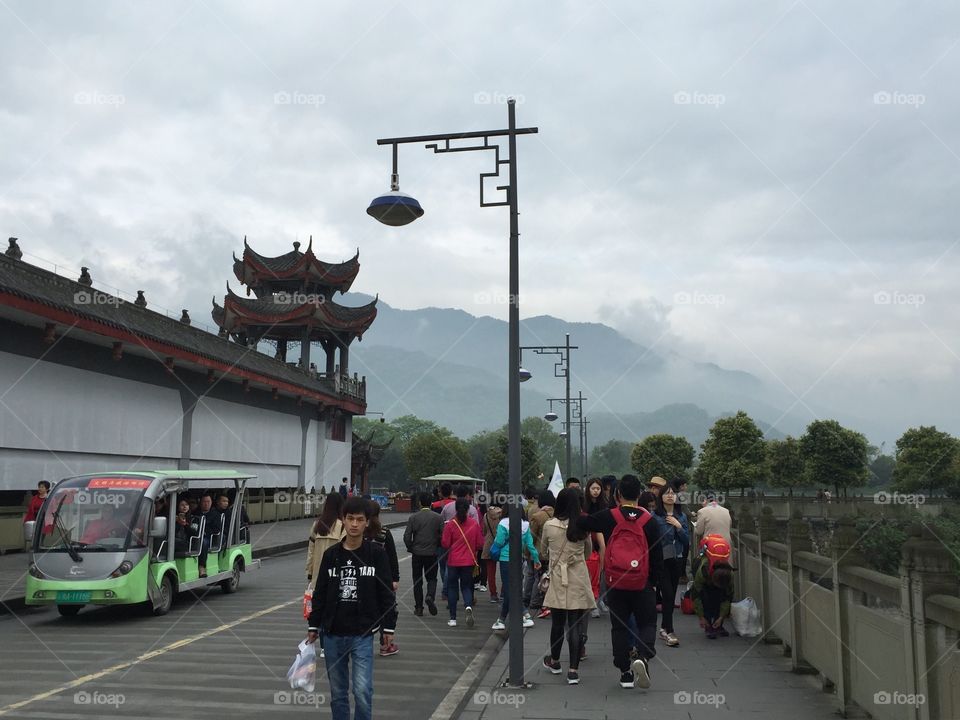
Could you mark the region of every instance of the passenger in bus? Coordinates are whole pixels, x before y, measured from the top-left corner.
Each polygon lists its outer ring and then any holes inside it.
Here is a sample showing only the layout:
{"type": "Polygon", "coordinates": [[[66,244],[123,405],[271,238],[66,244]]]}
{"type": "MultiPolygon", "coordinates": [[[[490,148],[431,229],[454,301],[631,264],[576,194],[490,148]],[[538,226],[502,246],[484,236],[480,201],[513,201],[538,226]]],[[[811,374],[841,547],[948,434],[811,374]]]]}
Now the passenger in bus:
{"type": "Polygon", "coordinates": [[[197,511],[193,516],[198,522],[202,518],[204,522],[203,538],[201,544],[201,549],[198,559],[199,578],[207,577],[206,566],[206,561],[210,546],[210,536],[220,532],[222,513],[214,507],[212,498],[208,493],[201,497],[197,511]]]}
{"type": "MultiPolygon", "coordinates": [[[[231,537],[230,530],[230,524],[232,520],[233,510],[228,495],[221,493],[217,499],[217,508],[224,516],[223,526],[224,530],[224,545],[226,545],[231,537]]],[[[249,518],[244,508],[241,505],[240,512],[240,526],[243,527],[249,525],[249,518]]]]}
{"type": "Polygon", "coordinates": [[[80,539],[81,544],[94,544],[105,538],[125,538],[128,528],[115,514],[115,509],[112,505],[106,504],[101,507],[101,518],[88,522],[80,539]]]}
{"type": "Polygon", "coordinates": [[[189,510],[189,504],[187,500],[180,500],[177,507],[178,511],[175,520],[175,555],[180,556],[184,556],[188,553],[191,539],[199,534],[199,525],[196,519],[191,516],[189,510]]]}
{"type": "Polygon", "coordinates": [[[189,508],[189,512],[192,516],[197,513],[198,504],[198,500],[193,497],[188,497],[187,500],[189,508]]]}

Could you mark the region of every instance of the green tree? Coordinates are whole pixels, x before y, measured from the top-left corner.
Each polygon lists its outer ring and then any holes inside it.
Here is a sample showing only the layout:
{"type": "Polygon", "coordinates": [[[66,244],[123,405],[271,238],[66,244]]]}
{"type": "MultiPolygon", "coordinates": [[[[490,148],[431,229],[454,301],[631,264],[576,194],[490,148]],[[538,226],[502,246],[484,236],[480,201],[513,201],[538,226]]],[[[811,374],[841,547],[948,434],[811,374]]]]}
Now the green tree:
{"type": "Polygon", "coordinates": [[[417,434],[410,439],[402,450],[403,459],[410,482],[416,484],[423,478],[440,473],[454,473],[467,475],[471,474],[471,458],[469,450],[464,442],[445,429],[417,434]]]}
{"type": "Polygon", "coordinates": [[[378,464],[370,470],[369,479],[369,487],[386,487],[393,491],[409,491],[413,482],[408,478],[402,454],[399,448],[391,445],[384,453],[378,464]]]}
{"type": "Polygon", "coordinates": [[[494,430],[487,430],[476,433],[465,441],[470,452],[473,471],[476,477],[483,478],[487,478],[487,460],[490,450],[495,447],[502,433],[494,430]]]}
{"type": "Polygon", "coordinates": [[[799,443],[795,438],[789,436],[782,440],[774,439],[767,441],[766,452],[770,486],[787,489],[789,495],[792,496],[794,488],[802,486],[805,481],[803,473],[804,467],[803,460],[800,454],[799,443]]]}
{"type": "MultiPolygon", "coordinates": [[[[562,467],[565,463],[566,440],[560,436],[551,423],[540,417],[532,416],[523,419],[521,423],[521,434],[531,440],[534,444],[539,470],[537,474],[541,472],[545,475],[552,474],[555,462],[559,461],[562,467]]],[[[572,463],[574,468],[580,468],[579,460],[573,456],[572,463]]],[[[575,450],[572,456],[578,455],[575,450]]],[[[576,444],[576,436],[573,443],[576,444]]],[[[502,431],[506,433],[506,428],[502,431]]]]}
{"type": "Polygon", "coordinates": [[[840,496],[840,488],[860,487],[866,484],[868,477],[866,438],[860,433],[843,427],[836,420],[818,420],[811,423],[799,441],[801,457],[804,461],[804,472],[808,484],[817,487],[833,485],[836,496],[840,496]]]}
{"type": "Polygon", "coordinates": [[[643,483],[656,475],[671,481],[683,479],[689,481],[689,469],[693,462],[695,452],[693,447],[684,437],[666,434],[656,434],[647,437],[633,447],[630,458],[630,464],[643,483]]]}
{"type": "Polygon", "coordinates": [[[896,465],[896,460],[892,455],[881,454],[876,455],[870,462],[869,469],[870,476],[868,486],[876,488],[885,488],[891,485],[896,465]]]}
{"type": "MultiPolygon", "coordinates": [[[[628,441],[614,439],[593,448],[589,455],[589,467],[591,476],[613,475],[618,476],[631,472],[631,453],[634,445],[628,441]]],[[[691,446],[691,458],[693,450],[691,446]]]]}
{"type": "Polygon", "coordinates": [[[390,431],[396,438],[395,442],[401,449],[407,445],[414,437],[421,434],[441,431],[449,434],[449,431],[443,428],[433,421],[419,418],[411,414],[398,417],[386,424],[390,431]]]}
{"type": "MultiPolygon", "coordinates": [[[[499,434],[495,445],[488,451],[485,477],[489,491],[507,492],[509,488],[508,461],[509,440],[507,434],[499,434]]],[[[547,482],[538,478],[540,472],[535,443],[532,439],[525,435],[521,435],[521,488],[529,487],[542,488],[546,486],[547,482]]]]}
{"type": "Polygon", "coordinates": [[[710,430],[708,437],[701,446],[700,460],[697,470],[697,481],[704,486],[728,492],[738,487],[742,495],[745,488],[755,487],[763,481],[766,473],[766,448],[762,432],[745,411],[738,411],[736,415],[718,419],[710,430]]]}
{"type": "Polygon", "coordinates": [[[893,473],[894,484],[897,490],[908,492],[924,491],[931,495],[937,492],[948,492],[958,485],[957,466],[960,445],[957,440],[947,433],[937,430],[935,426],[923,426],[916,428],[910,428],[896,441],[896,466],[893,473]]]}

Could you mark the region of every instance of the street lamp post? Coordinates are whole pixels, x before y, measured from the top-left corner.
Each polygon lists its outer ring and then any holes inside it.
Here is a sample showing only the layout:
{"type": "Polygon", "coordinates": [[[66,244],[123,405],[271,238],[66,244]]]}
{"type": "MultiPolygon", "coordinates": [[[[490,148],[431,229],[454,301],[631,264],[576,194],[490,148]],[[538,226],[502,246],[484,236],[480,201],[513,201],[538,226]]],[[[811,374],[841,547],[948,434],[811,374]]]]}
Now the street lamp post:
{"type": "MultiPolygon", "coordinates": [[[[580,390],[577,398],[569,398],[569,390],[566,398],[548,398],[549,410],[544,417],[548,421],[552,422],[558,419],[558,415],[553,409],[553,403],[560,403],[566,407],[565,415],[567,419],[561,424],[564,431],[560,435],[566,439],[568,455],[570,453],[571,435],[571,426],[578,426],[578,436],[581,456],[580,471],[582,480],[587,476],[587,468],[585,456],[586,450],[586,428],[587,422],[582,412],[584,398],[580,390]]],[[[568,469],[567,478],[572,475],[572,471],[568,469]]],[[[568,468],[572,461],[568,456],[568,468]]]]}
{"type": "Polygon", "coordinates": [[[508,456],[509,491],[513,499],[509,506],[509,600],[512,611],[509,618],[509,685],[517,687],[524,686],[523,632],[522,624],[521,517],[520,417],[519,280],[519,225],[516,139],[518,135],[538,133],[537,127],[517,128],[515,99],[508,100],[508,129],[378,139],[376,144],[393,146],[393,164],[390,192],[375,198],[366,211],[381,223],[394,226],[405,225],[422,216],[424,211],[417,200],[399,191],[398,145],[423,143],[436,154],[483,150],[494,151],[495,172],[480,173],[480,207],[510,206],[509,273],[508,432],[509,441],[508,456]],[[508,171],[508,184],[495,186],[506,193],[506,200],[487,201],[483,185],[486,178],[500,177],[501,168],[506,164],[508,171]],[[507,137],[508,158],[501,158],[501,146],[490,138],[507,137]],[[477,140],[467,146],[451,146],[451,141],[477,140]]]}
{"type": "MultiPolygon", "coordinates": [[[[565,399],[557,402],[564,402],[566,409],[566,415],[565,422],[569,430],[571,401],[570,396],[570,383],[571,379],[570,364],[570,351],[579,347],[570,345],[570,334],[566,333],[565,346],[522,346],[519,351],[530,350],[539,355],[558,355],[561,359],[554,365],[555,377],[565,377],[565,399]]],[[[568,478],[572,473],[572,461],[571,440],[568,432],[566,438],[565,471],[568,478]]]]}

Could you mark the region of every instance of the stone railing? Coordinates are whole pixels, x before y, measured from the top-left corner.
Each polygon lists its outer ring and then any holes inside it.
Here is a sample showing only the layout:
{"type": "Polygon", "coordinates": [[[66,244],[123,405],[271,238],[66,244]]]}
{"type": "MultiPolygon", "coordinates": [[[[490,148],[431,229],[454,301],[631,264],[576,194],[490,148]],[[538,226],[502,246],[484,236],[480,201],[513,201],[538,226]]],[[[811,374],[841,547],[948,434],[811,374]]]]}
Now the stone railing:
{"type": "Polygon", "coordinates": [[[333,392],[339,395],[344,395],[365,402],[366,390],[366,380],[365,376],[359,378],[356,373],[352,376],[338,372],[332,373],[317,372],[314,376],[319,380],[332,386],[333,392]]]}
{"type": "Polygon", "coordinates": [[[810,525],[797,511],[788,523],[776,520],[771,509],[766,507],[758,522],[747,512],[742,513],[735,533],[737,597],[753,596],[762,612],[765,642],[782,643],[795,672],[820,674],[825,689],[836,693],[840,714],[846,718],[862,710],[881,720],[943,720],[960,717],[960,587],[956,572],[956,559],[925,525],[918,526],[902,548],[899,577],[892,577],[863,567],[864,562],[856,547],[859,537],[852,518],[841,518],[834,534],[831,558],[811,553],[810,525]]]}

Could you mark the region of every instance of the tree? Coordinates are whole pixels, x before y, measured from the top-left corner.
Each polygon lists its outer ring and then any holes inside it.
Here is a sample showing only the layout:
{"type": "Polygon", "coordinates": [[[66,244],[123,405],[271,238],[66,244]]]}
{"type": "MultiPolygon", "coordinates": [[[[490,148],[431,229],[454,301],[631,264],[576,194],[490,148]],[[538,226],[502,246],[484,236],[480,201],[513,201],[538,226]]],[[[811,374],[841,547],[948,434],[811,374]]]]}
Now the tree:
{"type": "Polygon", "coordinates": [[[410,489],[411,482],[408,477],[402,454],[399,448],[391,445],[384,453],[378,464],[369,471],[369,487],[386,487],[393,491],[406,491],[410,489]]]}
{"type": "Polygon", "coordinates": [[[411,414],[399,417],[386,424],[390,431],[396,438],[395,443],[397,443],[401,449],[416,436],[421,434],[441,431],[448,434],[450,432],[433,421],[419,418],[411,414]]]}
{"type": "Polygon", "coordinates": [[[589,466],[591,476],[613,475],[618,476],[631,472],[631,452],[634,445],[628,441],[620,440],[611,440],[602,445],[594,447],[589,454],[589,466]]]}
{"type": "Polygon", "coordinates": [[[489,430],[478,432],[465,441],[470,452],[473,471],[476,477],[483,478],[487,478],[487,461],[490,450],[495,447],[502,433],[497,431],[489,430]]]}
{"type": "MultiPolygon", "coordinates": [[[[508,458],[509,440],[507,434],[499,434],[496,444],[490,449],[487,456],[485,477],[489,491],[505,492],[509,490],[508,458]]],[[[548,481],[537,479],[540,472],[535,443],[527,435],[521,435],[521,487],[545,488],[548,481]]]]}
{"type": "Polygon", "coordinates": [[[947,492],[958,485],[957,465],[960,448],[958,441],[946,432],[938,431],[935,426],[922,426],[918,428],[910,428],[896,441],[896,464],[893,474],[894,483],[897,490],[908,492],[915,492],[924,490],[931,495],[938,491],[947,492]]]}
{"type": "Polygon", "coordinates": [[[868,477],[867,458],[867,440],[861,433],[842,427],[836,420],[818,420],[811,423],[799,442],[801,456],[804,462],[804,473],[808,484],[819,487],[833,485],[836,496],[840,495],[840,488],[865,486],[868,477]]]}
{"type": "Polygon", "coordinates": [[[693,447],[684,437],[666,434],[655,434],[648,437],[635,445],[631,453],[630,460],[631,466],[644,483],[654,476],[661,476],[670,481],[681,480],[689,480],[689,469],[693,462],[695,452],[693,447]]]}
{"type": "Polygon", "coordinates": [[[770,484],[772,487],[786,488],[791,497],[794,488],[802,486],[805,481],[803,473],[804,467],[803,460],[800,454],[799,443],[795,438],[789,436],[782,440],[774,439],[767,441],[766,452],[770,484]]]}
{"type": "MultiPolygon", "coordinates": [[[[521,425],[521,435],[529,438],[534,444],[539,471],[549,476],[552,472],[557,461],[563,466],[565,462],[566,440],[559,435],[552,424],[541,417],[532,416],[523,419],[521,425]]],[[[575,457],[572,462],[574,468],[579,468],[580,464],[575,457]]],[[[503,431],[507,431],[506,426],[503,431]]],[[[575,451],[572,455],[576,455],[575,451]]]]}
{"type": "Polygon", "coordinates": [[[464,442],[445,429],[441,429],[429,432],[417,434],[408,441],[402,451],[403,459],[410,481],[415,484],[423,478],[440,473],[454,473],[467,475],[471,474],[471,459],[469,450],[464,442]]]}
{"type": "Polygon", "coordinates": [[[738,411],[735,416],[718,419],[710,430],[708,437],[701,446],[700,460],[697,471],[697,481],[707,487],[728,492],[738,487],[742,495],[745,488],[755,487],[763,481],[766,473],[766,448],[762,432],[745,411],[738,411]]]}
{"type": "Polygon", "coordinates": [[[870,461],[869,468],[870,476],[868,486],[876,488],[887,488],[892,482],[896,465],[896,461],[893,456],[884,454],[878,454],[870,461]]]}

